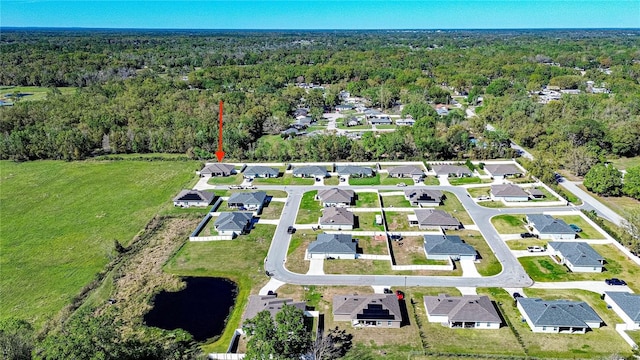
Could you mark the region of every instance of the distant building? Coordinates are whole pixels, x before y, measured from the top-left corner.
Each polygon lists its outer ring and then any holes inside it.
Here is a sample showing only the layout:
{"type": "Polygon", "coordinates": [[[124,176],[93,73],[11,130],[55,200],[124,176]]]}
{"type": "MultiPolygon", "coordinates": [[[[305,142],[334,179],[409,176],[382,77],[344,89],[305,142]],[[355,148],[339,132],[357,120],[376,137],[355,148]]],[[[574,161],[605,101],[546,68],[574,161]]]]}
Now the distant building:
{"type": "Polygon", "coordinates": [[[229,176],[236,173],[235,166],[230,164],[216,163],[212,163],[204,167],[200,172],[201,177],[209,176],[214,177],[224,177],[229,176]]]}
{"type": "Polygon", "coordinates": [[[390,177],[401,178],[407,178],[422,179],[424,176],[424,171],[415,166],[411,165],[404,166],[399,166],[391,168],[388,171],[390,177]]]}
{"type": "Polygon", "coordinates": [[[248,178],[250,179],[257,178],[276,178],[279,174],[278,170],[270,167],[264,166],[248,166],[243,173],[244,178],[248,178]]]}
{"type": "Polygon", "coordinates": [[[525,173],[516,166],[517,165],[511,164],[486,164],[485,167],[486,172],[494,179],[503,179],[509,177],[519,177],[525,173]]]}
{"type": "Polygon", "coordinates": [[[472,173],[467,166],[455,165],[444,164],[442,165],[433,165],[432,168],[437,176],[454,177],[468,177],[472,176],[472,173]]]}
{"type": "Polygon", "coordinates": [[[325,178],[329,176],[327,169],[325,167],[317,166],[303,166],[293,169],[293,176],[297,177],[310,178],[325,178]]]}

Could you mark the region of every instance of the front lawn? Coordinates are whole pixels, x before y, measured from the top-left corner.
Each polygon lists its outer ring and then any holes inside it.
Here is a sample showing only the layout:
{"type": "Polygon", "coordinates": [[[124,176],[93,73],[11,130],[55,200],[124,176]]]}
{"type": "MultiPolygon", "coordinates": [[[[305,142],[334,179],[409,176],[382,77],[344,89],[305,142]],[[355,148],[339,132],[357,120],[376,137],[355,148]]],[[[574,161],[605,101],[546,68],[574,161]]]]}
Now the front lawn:
{"type": "Polygon", "coordinates": [[[479,263],[475,264],[478,271],[482,276],[490,276],[498,274],[503,270],[500,262],[497,259],[482,235],[478,231],[462,230],[457,231],[446,231],[447,234],[460,236],[466,243],[474,247],[478,254],[479,263]]]}
{"type": "Polygon", "coordinates": [[[318,219],[321,215],[322,204],[317,200],[314,199],[318,192],[317,190],[312,190],[314,191],[305,192],[302,197],[300,207],[297,215],[296,222],[298,224],[317,224],[318,219]]]}
{"type": "Polygon", "coordinates": [[[349,184],[353,186],[369,186],[380,185],[380,174],[376,174],[375,176],[371,177],[349,177],[349,184]]]}
{"type": "MultiPolygon", "coordinates": [[[[479,178],[477,177],[463,177],[459,178],[450,178],[448,179],[450,184],[455,186],[456,185],[478,184],[482,183],[486,183],[488,181],[479,178]]],[[[489,183],[492,180],[488,180],[489,183]]]]}
{"type": "Polygon", "coordinates": [[[414,183],[413,179],[409,178],[401,178],[389,177],[388,174],[384,174],[380,175],[380,185],[396,185],[402,183],[406,184],[407,185],[414,185],[414,183]]]}
{"type": "Polygon", "coordinates": [[[490,196],[490,192],[491,188],[489,187],[475,187],[471,188],[466,189],[468,193],[469,193],[471,197],[476,198],[480,196],[490,196]]]}
{"type": "Polygon", "coordinates": [[[377,192],[356,192],[356,202],[354,206],[362,208],[380,208],[379,198],[377,192]]]}
{"type": "Polygon", "coordinates": [[[391,196],[382,196],[383,207],[387,208],[396,207],[405,208],[409,208],[413,206],[411,204],[404,196],[400,195],[393,195],[391,196]]]}
{"type": "Polygon", "coordinates": [[[527,231],[525,227],[524,215],[520,214],[507,214],[503,215],[499,215],[492,218],[491,221],[492,225],[496,228],[497,232],[501,234],[511,234],[522,233],[527,231]]]}
{"type": "Polygon", "coordinates": [[[233,184],[238,185],[242,183],[243,181],[243,175],[240,173],[237,174],[224,177],[220,176],[221,177],[212,177],[208,180],[208,184],[215,185],[231,185],[233,184]]]}

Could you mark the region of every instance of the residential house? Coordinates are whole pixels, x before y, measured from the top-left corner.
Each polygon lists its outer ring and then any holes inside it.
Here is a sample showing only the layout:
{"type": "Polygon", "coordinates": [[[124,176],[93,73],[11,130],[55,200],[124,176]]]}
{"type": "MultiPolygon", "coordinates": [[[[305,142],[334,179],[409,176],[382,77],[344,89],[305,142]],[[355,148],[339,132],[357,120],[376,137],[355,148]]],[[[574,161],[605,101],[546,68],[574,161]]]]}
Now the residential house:
{"type": "Polygon", "coordinates": [[[284,305],[293,306],[304,312],[306,311],[306,304],[303,300],[297,302],[289,298],[278,298],[277,295],[250,295],[247,306],[242,318],[242,322],[255,317],[260,312],[265,310],[269,312],[272,318],[275,318],[276,314],[281,311],[284,305]]]}
{"type": "Polygon", "coordinates": [[[335,106],[336,113],[337,112],[352,110],[354,109],[354,106],[351,104],[343,104],[335,106]]]}
{"type": "Polygon", "coordinates": [[[434,230],[447,229],[459,229],[462,227],[460,222],[452,216],[444,211],[431,209],[414,209],[414,215],[409,215],[408,218],[410,226],[418,226],[421,230],[430,229],[434,230]]]}
{"type": "Polygon", "coordinates": [[[494,179],[503,179],[509,177],[520,177],[525,173],[515,165],[510,163],[508,164],[485,164],[484,170],[494,179]]]}
{"type": "Polygon", "coordinates": [[[432,168],[437,176],[450,177],[468,177],[472,176],[472,173],[467,166],[444,164],[442,165],[433,165],[432,168]]]}
{"type": "Polygon", "coordinates": [[[316,198],[321,201],[324,207],[344,207],[353,205],[355,202],[355,192],[352,190],[347,190],[336,188],[333,188],[325,190],[319,190],[316,198]]]}
{"type": "Polygon", "coordinates": [[[306,259],[326,259],[330,258],[337,259],[357,259],[357,240],[352,238],[352,236],[348,234],[328,234],[324,233],[317,235],[316,240],[308,245],[305,256],[306,259]]]}
{"type": "Polygon", "coordinates": [[[302,130],[307,128],[308,127],[314,122],[313,118],[307,116],[305,117],[301,117],[296,119],[290,126],[298,130],[302,130]]]}
{"type": "Polygon", "coordinates": [[[374,176],[374,172],[372,168],[367,167],[348,165],[344,166],[337,166],[336,171],[340,176],[361,177],[370,177],[374,176]]]}
{"type": "Polygon", "coordinates": [[[640,295],[626,292],[615,292],[604,292],[604,301],[617,313],[627,326],[627,330],[640,330],[640,295]]]}
{"type": "Polygon", "coordinates": [[[441,116],[445,116],[449,114],[449,109],[445,106],[441,104],[440,104],[436,106],[436,113],[441,116]]]}
{"type": "Polygon", "coordinates": [[[386,115],[380,111],[373,109],[366,109],[362,111],[367,119],[368,119],[380,117],[384,117],[388,115],[386,115]]]}
{"type": "Polygon", "coordinates": [[[279,170],[270,167],[264,166],[248,166],[243,173],[244,178],[250,179],[259,178],[277,178],[279,175],[279,170]]]}
{"type": "Polygon", "coordinates": [[[605,259],[586,242],[549,242],[547,248],[550,255],[554,255],[559,257],[562,264],[564,264],[573,272],[602,272],[603,270],[605,259]]]}
{"type": "Polygon", "coordinates": [[[497,200],[501,200],[507,202],[521,202],[529,200],[529,194],[520,187],[516,185],[512,184],[502,184],[498,185],[491,185],[491,195],[492,199],[497,200]]]}
{"type": "Polygon", "coordinates": [[[527,225],[532,228],[532,232],[538,235],[540,239],[563,240],[571,240],[576,238],[576,233],[572,228],[561,219],[557,219],[545,214],[530,214],[526,215],[527,225]]]}
{"type": "Polygon", "coordinates": [[[263,207],[266,201],[267,197],[266,192],[262,191],[253,192],[233,193],[229,198],[227,202],[230,208],[237,208],[241,210],[245,210],[254,211],[254,215],[260,214],[263,207]]]}
{"type": "Polygon", "coordinates": [[[391,119],[387,116],[382,116],[380,117],[374,117],[369,120],[369,123],[372,125],[392,125],[393,123],[391,119]]]}
{"type": "Polygon", "coordinates": [[[556,300],[544,300],[537,298],[529,298],[519,297],[517,300],[517,307],[533,332],[560,333],[585,333],[587,330],[600,327],[603,321],[591,307],[586,303],[582,301],[556,300]]]}
{"type": "Polygon", "coordinates": [[[327,169],[325,167],[317,166],[303,166],[293,169],[293,176],[297,177],[312,178],[325,178],[329,176],[327,169]]]}
{"type": "Polygon", "coordinates": [[[424,304],[429,322],[437,322],[444,325],[446,324],[451,328],[497,329],[499,329],[502,323],[501,317],[493,303],[487,296],[470,295],[456,296],[452,296],[444,294],[436,296],[424,296],[424,304]]]}
{"type": "Polygon", "coordinates": [[[400,119],[397,119],[395,123],[398,126],[412,126],[415,124],[415,120],[411,118],[404,118],[400,119]]]}
{"type": "Polygon", "coordinates": [[[296,118],[301,117],[305,117],[308,115],[309,109],[299,108],[294,111],[293,116],[296,118]]]}
{"type": "Polygon", "coordinates": [[[453,235],[437,234],[439,235],[424,235],[424,249],[427,259],[440,260],[475,260],[477,256],[477,252],[472,246],[465,243],[463,241],[459,236],[453,235]]]}
{"type": "Polygon", "coordinates": [[[336,207],[327,207],[322,210],[322,216],[319,220],[319,225],[320,229],[329,230],[352,230],[355,225],[355,217],[353,213],[344,208],[336,207]]]}
{"type": "Polygon", "coordinates": [[[205,166],[200,172],[201,177],[209,176],[214,177],[224,177],[229,176],[236,173],[234,165],[221,163],[213,163],[205,166]]]}
{"type": "Polygon", "coordinates": [[[401,178],[408,178],[421,179],[424,177],[424,173],[422,169],[421,169],[416,166],[410,165],[404,166],[399,166],[391,168],[388,171],[390,177],[401,178]]]}
{"type": "Polygon", "coordinates": [[[400,328],[402,323],[402,314],[397,296],[392,294],[372,294],[370,295],[336,295],[333,299],[333,311],[334,321],[350,321],[353,327],[363,327],[400,328]]]}
{"type": "Polygon", "coordinates": [[[244,234],[250,231],[252,224],[253,214],[249,212],[221,212],[216,220],[215,219],[214,226],[215,230],[221,235],[229,235],[234,236],[244,234]]]}
{"type": "Polygon", "coordinates": [[[307,133],[303,131],[300,131],[292,127],[281,132],[281,135],[286,138],[288,138],[303,135],[307,133]]]}
{"type": "Polygon", "coordinates": [[[533,199],[543,199],[545,196],[544,192],[541,191],[541,190],[534,188],[532,188],[528,190],[529,196],[530,194],[533,199]]]}
{"type": "Polygon", "coordinates": [[[182,190],[173,200],[174,206],[187,207],[195,206],[198,207],[204,207],[210,205],[215,198],[215,194],[211,192],[207,192],[198,190],[182,190]]]}
{"type": "Polygon", "coordinates": [[[418,206],[437,206],[441,204],[445,195],[439,190],[431,190],[416,188],[418,189],[409,189],[404,191],[405,199],[409,201],[411,205],[418,206]]]}

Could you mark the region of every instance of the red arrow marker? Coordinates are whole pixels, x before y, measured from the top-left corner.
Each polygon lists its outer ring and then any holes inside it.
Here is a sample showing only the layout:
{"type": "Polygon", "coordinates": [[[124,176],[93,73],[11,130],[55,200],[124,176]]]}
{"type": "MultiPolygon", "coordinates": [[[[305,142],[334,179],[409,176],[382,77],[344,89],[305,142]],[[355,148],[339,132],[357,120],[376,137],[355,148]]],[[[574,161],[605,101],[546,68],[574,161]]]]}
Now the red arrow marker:
{"type": "Polygon", "coordinates": [[[223,145],[223,101],[221,100],[219,104],[219,128],[218,147],[218,151],[215,152],[217,158],[219,162],[223,162],[222,161],[225,155],[225,153],[222,149],[223,145]]]}

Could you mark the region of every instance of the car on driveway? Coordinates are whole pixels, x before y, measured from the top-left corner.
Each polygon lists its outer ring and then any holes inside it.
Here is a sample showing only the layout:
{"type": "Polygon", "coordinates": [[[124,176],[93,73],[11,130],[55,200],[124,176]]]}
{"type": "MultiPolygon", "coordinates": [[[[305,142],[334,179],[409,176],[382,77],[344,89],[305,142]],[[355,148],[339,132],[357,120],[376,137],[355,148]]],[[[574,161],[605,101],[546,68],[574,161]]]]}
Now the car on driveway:
{"type": "Polygon", "coordinates": [[[569,227],[573,230],[578,233],[578,232],[582,232],[582,229],[578,226],[574,224],[569,224],[569,227]]]}
{"type": "Polygon", "coordinates": [[[405,187],[407,186],[406,183],[399,183],[395,185],[398,187],[405,187]]]}
{"type": "Polygon", "coordinates": [[[623,286],[627,285],[625,281],[620,279],[614,278],[609,278],[611,279],[606,279],[605,282],[608,285],[616,285],[623,286]]]}
{"type": "Polygon", "coordinates": [[[537,238],[538,236],[538,235],[530,233],[521,233],[520,236],[522,238],[537,238]]]}
{"type": "Polygon", "coordinates": [[[540,246],[529,246],[528,248],[527,246],[527,251],[530,252],[544,252],[545,250],[545,248],[540,246]]]}
{"type": "Polygon", "coordinates": [[[296,230],[293,226],[289,226],[287,230],[287,233],[290,234],[294,234],[296,230]]]}
{"type": "Polygon", "coordinates": [[[480,200],[490,200],[491,198],[490,196],[486,195],[480,195],[482,196],[478,196],[477,199],[480,200]]]}

